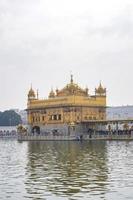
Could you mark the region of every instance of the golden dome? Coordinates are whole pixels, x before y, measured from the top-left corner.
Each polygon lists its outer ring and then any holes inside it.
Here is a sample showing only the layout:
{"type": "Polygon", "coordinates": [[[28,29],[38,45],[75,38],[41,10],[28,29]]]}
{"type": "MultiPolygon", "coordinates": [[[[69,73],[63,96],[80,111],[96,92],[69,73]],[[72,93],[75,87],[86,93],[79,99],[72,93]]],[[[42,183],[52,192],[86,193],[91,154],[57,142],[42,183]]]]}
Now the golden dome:
{"type": "Polygon", "coordinates": [[[55,94],[52,88],[51,91],[49,94],[49,98],[54,98],[55,96],[55,94]]]}
{"type": "Polygon", "coordinates": [[[32,85],[29,91],[28,96],[29,99],[37,97],[36,96],[34,90],[32,89],[32,85]]]}
{"type": "Polygon", "coordinates": [[[101,81],[99,85],[97,89],[96,87],[95,90],[96,95],[101,95],[99,96],[104,95],[102,96],[106,95],[106,88],[103,88],[102,83],[101,85],[101,81]]]}
{"type": "Polygon", "coordinates": [[[82,89],[82,88],[77,85],[79,84],[75,84],[73,80],[73,75],[71,75],[71,78],[70,83],[65,86],[62,90],[57,90],[59,91],[55,93],[57,93],[57,96],[69,96],[73,95],[82,96],[88,96],[88,89],[86,90],[87,89],[82,89]]]}

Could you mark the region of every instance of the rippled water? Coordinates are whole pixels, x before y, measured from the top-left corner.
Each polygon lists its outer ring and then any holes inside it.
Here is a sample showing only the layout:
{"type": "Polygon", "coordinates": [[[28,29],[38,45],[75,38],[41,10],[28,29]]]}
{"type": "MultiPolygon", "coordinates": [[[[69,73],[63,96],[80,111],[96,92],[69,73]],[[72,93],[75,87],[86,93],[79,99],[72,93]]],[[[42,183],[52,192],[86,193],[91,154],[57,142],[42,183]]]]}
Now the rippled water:
{"type": "Polygon", "coordinates": [[[81,142],[26,142],[20,143],[14,140],[0,140],[0,200],[4,200],[8,199],[13,200],[25,200],[29,199],[38,200],[42,199],[45,200],[68,200],[66,199],[75,200],[81,199],[90,200],[97,200],[101,199],[106,200],[122,200],[133,199],[133,142],[119,141],[94,141],[79,143],[81,142]]]}

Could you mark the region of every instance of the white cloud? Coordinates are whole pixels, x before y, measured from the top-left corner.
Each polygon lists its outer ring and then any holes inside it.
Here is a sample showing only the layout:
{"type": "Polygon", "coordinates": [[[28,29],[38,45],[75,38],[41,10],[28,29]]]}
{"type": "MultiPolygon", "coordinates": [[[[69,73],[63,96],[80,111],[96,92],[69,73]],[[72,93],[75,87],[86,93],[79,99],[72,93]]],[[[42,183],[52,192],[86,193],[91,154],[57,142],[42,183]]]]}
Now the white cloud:
{"type": "Polygon", "coordinates": [[[75,74],[75,78],[80,84],[84,86],[88,85],[92,91],[102,78],[108,90],[108,103],[113,105],[132,104],[133,100],[133,96],[129,89],[132,84],[132,68],[133,62],[132,58],[133,50],[133,41],[132,37],[133,31],[133,2],[130,0],[100,0],[102,1],[95,0],[91,1],[85,0],[67,0],[69,1],[61,0],[22,0],[1,0],[0,3],[0,90],[2,95],[1,100],[1,109],[12,107],[26,107],[26,94],[31,82],[35,88],[39,88],[42,97],[47,95],[51,86],[63,87],[69,79],[70,69],[75,74]]]}

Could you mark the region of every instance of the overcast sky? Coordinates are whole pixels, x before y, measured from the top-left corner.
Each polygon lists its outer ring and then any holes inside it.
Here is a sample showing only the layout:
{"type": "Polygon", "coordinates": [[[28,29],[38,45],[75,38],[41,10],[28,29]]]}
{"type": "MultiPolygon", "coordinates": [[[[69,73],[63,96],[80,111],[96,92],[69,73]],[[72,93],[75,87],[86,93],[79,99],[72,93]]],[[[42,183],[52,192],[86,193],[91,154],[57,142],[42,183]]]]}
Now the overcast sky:
{"type": "Polygon", "coordinates": [[[26,108],[27,98],[27,94],[32,82],[34,90],[39,89],[39,94],[40,98],[47,97],[52,86],[55,90],[56,87],[61,88],[70,81],[70,72],[72,71],[75,82],[84,87],[88,86],[91,94],[93,94],[95,87],[99,84],[100,80],[107,89],[107,105],[133,105],[133,17],[133,0],[46,0],[0,0],[0,95],[0,110],[12,108],[26,108]]]}

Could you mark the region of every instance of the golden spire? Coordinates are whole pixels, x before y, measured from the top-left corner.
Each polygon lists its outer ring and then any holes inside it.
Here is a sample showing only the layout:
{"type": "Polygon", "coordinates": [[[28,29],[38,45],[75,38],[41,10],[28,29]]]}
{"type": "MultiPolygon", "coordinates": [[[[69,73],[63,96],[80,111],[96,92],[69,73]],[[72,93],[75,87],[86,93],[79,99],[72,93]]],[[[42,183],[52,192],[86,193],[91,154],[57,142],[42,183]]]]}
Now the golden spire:
{"type": "Polygon", "coordinates": [[[97,94],[101,96],[107,95],[106,94],[106,88],[103,88],[101,81],[100,82],[100,83],[98,87],[99,88],[95,88],[95,94],[97,94]]]}
{"type": "Polygon", "coordinates": [[[71,85],[73,82],[73,75],[71,73],[71,85]]]}
{"type": "Polygon", "coordinates": [[[54,98],[55,97],[55,93],[54,92],[53,87],[51,87],[51,90],[49,94],[49,98],[54,98]]]}
{"type": "Polygon", "coordinates": [[[100,79],[99,89],[100,88],[102,88],[102,84],[100,79]]]}
{"type": "Polygon", "coordinates": [[[32,89],[32,85],[31,83],[31,87],[28,94],[28,99],[35,99],[36,96],[34,90],[32,89]]]}
{"type": "Polygon", "coordinates": [[[39,93],[37,88],[37,100],[39,97],[39,93]]]}
{"type": "Polygon", "coordinates": [[[30,90],[32,90],[32,82],[31,85],[30,90]]]}
{"type": "Polygon", "coordinates": [[[58,96],[59,89],[56,87],[56,95],[58,96]]]}

